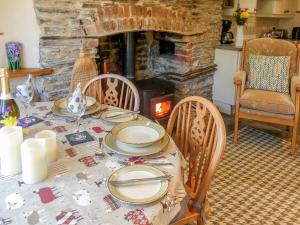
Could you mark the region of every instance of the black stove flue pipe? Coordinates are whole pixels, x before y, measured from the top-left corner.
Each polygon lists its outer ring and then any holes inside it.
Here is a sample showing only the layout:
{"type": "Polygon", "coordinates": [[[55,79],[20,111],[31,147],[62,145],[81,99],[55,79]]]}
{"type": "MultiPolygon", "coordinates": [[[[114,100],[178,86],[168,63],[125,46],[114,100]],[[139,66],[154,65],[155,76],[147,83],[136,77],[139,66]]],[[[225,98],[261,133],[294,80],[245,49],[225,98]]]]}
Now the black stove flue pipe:
{"type": "Polygon", "coordinates": [[[135,32],[126,32],[128,33],[124,33],[123,56],[123,73],[128,79],[133,80],[134,80],[135,76],[135,55],[136,43],[135,32]]]}

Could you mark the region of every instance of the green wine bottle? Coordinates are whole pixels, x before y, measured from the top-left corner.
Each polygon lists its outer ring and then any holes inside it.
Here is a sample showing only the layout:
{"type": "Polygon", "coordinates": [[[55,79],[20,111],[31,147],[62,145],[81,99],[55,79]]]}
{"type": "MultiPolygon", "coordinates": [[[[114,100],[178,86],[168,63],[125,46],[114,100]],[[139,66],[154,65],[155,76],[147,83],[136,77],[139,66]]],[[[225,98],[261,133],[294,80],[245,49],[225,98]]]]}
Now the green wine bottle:
{"type": "Polygon", "coordinates": [[[0,118],[2,119],[6,116],[10,116],[14,117],[19,118],[20,114],[19,109],[17,105],[10,92],[10,90],[8,72],[6,68],[0,68],[0,80],[1,86],[0,105],[0,118]]]}

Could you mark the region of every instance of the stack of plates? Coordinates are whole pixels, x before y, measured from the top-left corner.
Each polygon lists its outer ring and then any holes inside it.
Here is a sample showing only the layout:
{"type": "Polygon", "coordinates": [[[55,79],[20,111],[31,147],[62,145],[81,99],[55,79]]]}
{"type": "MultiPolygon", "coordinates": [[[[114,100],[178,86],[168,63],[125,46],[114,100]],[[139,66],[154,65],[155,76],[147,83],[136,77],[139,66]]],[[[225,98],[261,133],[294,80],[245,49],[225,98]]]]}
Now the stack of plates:
{"type": "MultiPolygon", "coordinates": [[[[56,100],[51,110],[52,110],[53,113],[62,116],[73,116],[73,114],[68,112],[67,109],[67,99],[65,98],[61,98],[63,99],[56,100]]],[[[85,115],[88,115],[93,114],[97,112],[101,109],[101,104],[97,102],[96,103],[96,99],[88,96],[86,96],[87,103],[87,107],[85,113],[85,115]]]]}
{"type": "Polygon", "coordinates": [[[145,156],[157,153],[161,151],[168,145],[169,141],[169,136],[165,132],[163,127],[151,121],[129,121],[131,122],[121,123],[113,128],[111,133],[107,134],[104,140],[104,145],[109,149],[115,152],[123,155],[134,156],[145,156]]]}

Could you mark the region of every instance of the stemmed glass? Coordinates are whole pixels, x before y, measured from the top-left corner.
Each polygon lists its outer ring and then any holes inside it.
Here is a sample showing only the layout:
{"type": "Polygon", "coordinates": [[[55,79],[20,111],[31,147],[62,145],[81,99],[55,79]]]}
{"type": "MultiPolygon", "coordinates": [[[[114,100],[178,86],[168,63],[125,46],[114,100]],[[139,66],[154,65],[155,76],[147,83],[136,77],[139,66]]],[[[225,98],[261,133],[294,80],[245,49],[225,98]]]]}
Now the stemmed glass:
{"type": "Polygon", "coordinates": [[[72,135],[71,138],[74,141],[81,141],[86,139],[86,135],[82,134],[79,129],[80,127],[80,120],[85,113],[87,105],[87,101],[85,96],[82,94],[74,99],[74,97],[71,92],[67,98],[67,111],[73,115],[76,119],[76,127],[75,134],[72,135]]]}
{"type": "Polygon", "coordinates": [[[22,120],[26,123],[29,123],[33,121],[29,118],[28,107],[32,101],[34,96],[34,91],[31,85],[23,84],[22,85],[18,85],[16,88],[16,95],[19,100],[20,100],[24,107],[25,111],[25,118],[22,120]]]}

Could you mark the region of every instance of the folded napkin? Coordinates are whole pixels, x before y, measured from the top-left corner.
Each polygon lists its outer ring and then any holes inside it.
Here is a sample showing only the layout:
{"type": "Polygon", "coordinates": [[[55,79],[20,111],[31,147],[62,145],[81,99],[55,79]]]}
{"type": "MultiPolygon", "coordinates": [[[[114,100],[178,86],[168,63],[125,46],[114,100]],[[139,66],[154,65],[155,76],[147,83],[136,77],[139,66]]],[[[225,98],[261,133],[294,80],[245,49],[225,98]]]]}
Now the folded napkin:
{"type": "Polygon", "coordinates": [[[18,95],[24,98],[29,102],[33,99],[34,93],[34,87],[33,82],[32,75],[29,75],[27,81],[23,84],[19,85],[16,87],[17,91],[17,95],[18,95]]]}
{"type": "Polygon", "coordinates": [[[68,102],[67,108],[69,112],[76,113],[84,113],[84,112],[86,105],[85,96],[82,94],[81,87],[80,83],[78,83],[68,102]]]}

